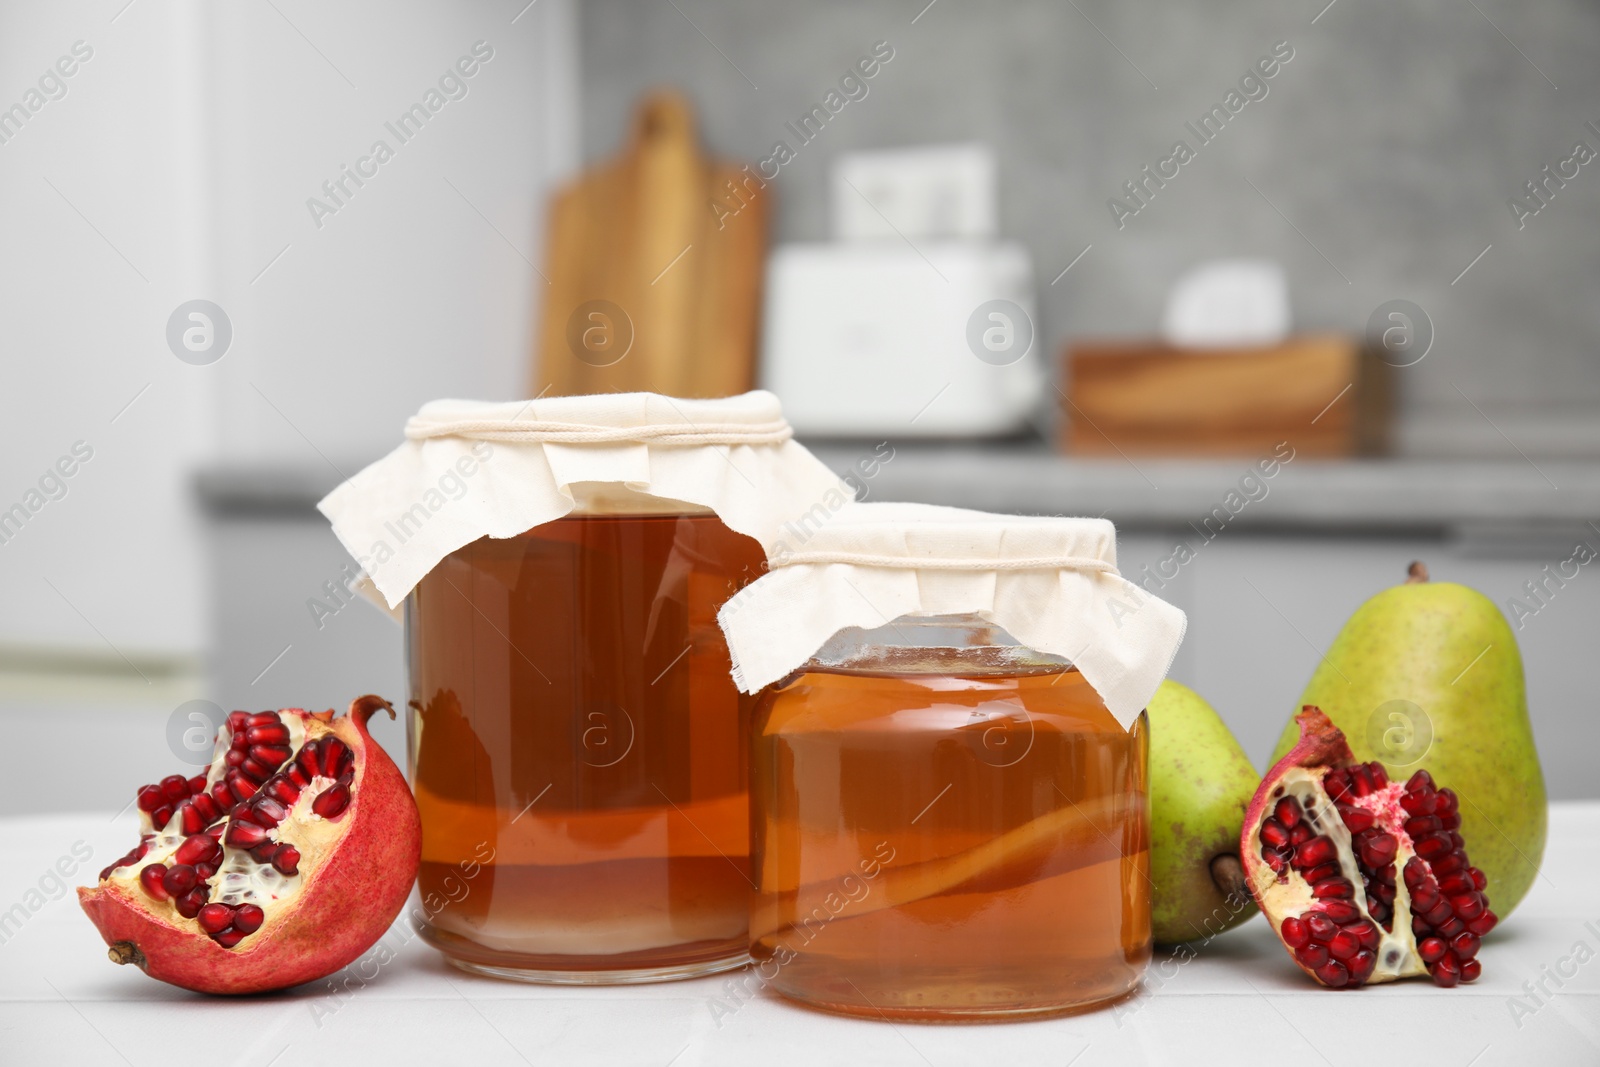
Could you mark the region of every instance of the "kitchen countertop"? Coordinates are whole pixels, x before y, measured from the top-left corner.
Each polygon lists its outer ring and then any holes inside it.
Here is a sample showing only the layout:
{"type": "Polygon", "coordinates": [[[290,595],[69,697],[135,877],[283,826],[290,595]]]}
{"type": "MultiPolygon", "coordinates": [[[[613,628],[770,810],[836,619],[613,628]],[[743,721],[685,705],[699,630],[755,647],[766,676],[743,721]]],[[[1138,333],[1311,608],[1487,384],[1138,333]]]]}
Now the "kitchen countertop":
{"type": "MultiPolygon", "coordinates": [[[[1298,457],[1252,492],[1259,497],[1240,510],[1241,527],[1263,531],[1455,533],[1502,528],[1573,531],[1600,517],[1600,463],[1569,459],[1464,460],[1418,459],[1322,460],[1298,457]]],[[[870,499],[904,500],[1035,514],[1107,515],[1123,529],[1181,529],[1210,515],[1251,469],[1252,459],[1071,458],[1036,443],[916,443],[894,443],[894,456],[864,481],[870,499]]],[[[225,464],[206,468],[195,482],[203,504],[213,515],[313,515],[315,503],[341,479],[329,464],[225,464]]],[[[842,475],[873,456],[876,442],[818,442],[810,445],[823,461],[842,475]]],[[[340,470],[356,472],[364,463],[340,463],[340,470]]]]}
{"type": "Polygon", "coordinates": [[[6,1063],[156,1063],[212,1061],[250,1065],[398,1063],[707,1065],[868,1063],[917,1067],[998,1063],[1076,1065],[1125,1063],[1238,1064],[1256,1056],[1269,1063],[1342,1064],[1376,1061],[1484,1067],[1501,1064],[1593,1064],[1600,1057],[1600,896],[1600,802],[1552,804],[1550,844],[1543,873],[1515,916],[1489,936],[1482,951],[1484,977],[1473,985],[1440,991],[1422,979],[1346,993],[1316,989],[1293,966],[1259,918],[1213,940],[1191,960],[1159,954],[1139,995],[1112,1008],[1083,1015],[1000,1025],[926,1025],[849,1019],[801,1009],[764,990],[740,1005],[727,996],[728,976],[645,986],[594,988],[524,986],[456,973],[400,923],[386,937],[395,957],[341,981],[339,997],[318,982],[286,994],[226,1001],[189,994],[106,962],[104,946],[69,894],[53,899],[24,896],[77,842],[94,851],[86,876],[122,852],[135,835],[131,813],[0,819],[9,855],[0,869],[0,908],[10,909],[0,948],[0,1043],[6,1063]],[[1524,981],[1542,982],[1549,994],[1526,995],[1524,981]]]}

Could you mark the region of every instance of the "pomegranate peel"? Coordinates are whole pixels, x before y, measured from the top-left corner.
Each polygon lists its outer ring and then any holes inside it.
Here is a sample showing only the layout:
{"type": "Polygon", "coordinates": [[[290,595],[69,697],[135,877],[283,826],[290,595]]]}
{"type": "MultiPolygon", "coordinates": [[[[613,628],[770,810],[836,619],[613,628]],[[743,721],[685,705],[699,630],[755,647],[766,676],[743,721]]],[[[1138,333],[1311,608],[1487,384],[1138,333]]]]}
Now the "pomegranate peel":
{"type": "Polygon", "coordinates": [[[1426,770],[1418,770],[1404,783],[1390,782],[1381,762],[1357,763],[1341,731],[1317,707],[1307,704],[1296,717],[1301,739],[1265,776],[1245,816],[1240,846],[1249,891],[1298,966],[1322,985],[1344,989],[1426,974],[1443,987],[1479,977],[1478,940],[1498,922],[1484,895],[1485,876],[1469,862],[1460,833],[1459,799],[1449,788],[1438,788],[1426,770]]]}
{"type": "Polygon", "coordinates": [[[362,696],[340,717],[293,708],[260,713],[233,712],[220,732],[212,764],[204,776],[172,776],[137,792],[141,824],[140,843],[101,874],[98,886],[78,889],[80,903],[105,940],[113,962],[137,965],[152,977],[199,992],[238,994],[285,988],[326,976],[355,960],[380,938],[406,902],[420,861],[420,819],[408,786],[394,762],[368,735],[367,720],[380,708],[394,715],[393,707],[376,696],[362,696]]]}

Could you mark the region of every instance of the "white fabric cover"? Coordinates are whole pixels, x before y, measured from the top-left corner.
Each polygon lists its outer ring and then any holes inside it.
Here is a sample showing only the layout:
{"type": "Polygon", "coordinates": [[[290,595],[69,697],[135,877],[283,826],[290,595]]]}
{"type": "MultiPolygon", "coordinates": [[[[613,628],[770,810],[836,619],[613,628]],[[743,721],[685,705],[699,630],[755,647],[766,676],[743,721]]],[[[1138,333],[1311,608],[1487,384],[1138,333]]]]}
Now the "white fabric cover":
{"type": "Polygon", "coordinates": [[[575,508],[574,483],[619,483],[637,491],[711,508],[727,526],[770,549],[784,522],[822,503],[830,511],[853,498],[852,490],[793,439],[776,397],[762,390],[722,399],[679,399],[651,393],[605,394],[502,403],[454,400],[432,401],[407,423],[407,441],[328,494],[318,507],[392,610],[445,555],[483,536],[508,537],[563,516],[575,508]]]}
{"type": "Polygon", "coordinates": [[[743,692],[753,692],[801,667],[833,634],[847,627],[875,628],[904,615],[977,614],[1007,631],[1025,646],[1071,660],[1126,729],[1137,718],[1164,678],[1185,632],[1185,614],[1117,574],[1114,525],[1103,519],[1020,517],[916,504],[860,503],[849,505],[819,526],[800,547],[770,561],[771,571],[725,603],[718,617],[732,654],[734,679],[743,692]]]}

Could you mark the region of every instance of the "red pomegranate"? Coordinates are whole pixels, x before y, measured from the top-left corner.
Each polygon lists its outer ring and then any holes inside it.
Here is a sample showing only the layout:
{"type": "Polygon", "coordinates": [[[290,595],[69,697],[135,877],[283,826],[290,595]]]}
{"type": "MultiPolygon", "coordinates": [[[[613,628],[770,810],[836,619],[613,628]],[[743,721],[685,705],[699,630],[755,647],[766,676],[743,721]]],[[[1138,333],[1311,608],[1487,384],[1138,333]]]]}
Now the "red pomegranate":
{"type": "Polygon", "coordinates": [[[401,909],[411,889],[420,859],[420,819],[408,786],[394,763],[367,733],[367,719],[380,708],[394,715],[393,707],[374,695],[356,699],[345,716],[294,709],[228,715],[207,773],[187,779],[177,774],[139,789],[140,844],[101,873],[97,887],[78,889],[81,905],[108,944],[113,962],[136,964],[152,977],[199,992],[238,994],[285,988],[325,976],[351,963],[378,940],[401,909]]]}
{"type": "Polygon", "coordinates": [[[1459,831],[1458,796],[1449,788],[1437,788],[1427,770],[1418,770],[1404,784],[1389,782],[1381,763],[1356,763],[1343,735],[1319,709],[1307,704],[1296,718],[1302,734],[1297,745],[1267,773],[1245,816],[1240,851],[1251,893],[1299,967],[1323,985],[1343,989],[1427,973],[1444,988],[1480,977],[1479,941],[1497,922],[1484,894],[1485,876],[1470,864],[1459,831]]]}

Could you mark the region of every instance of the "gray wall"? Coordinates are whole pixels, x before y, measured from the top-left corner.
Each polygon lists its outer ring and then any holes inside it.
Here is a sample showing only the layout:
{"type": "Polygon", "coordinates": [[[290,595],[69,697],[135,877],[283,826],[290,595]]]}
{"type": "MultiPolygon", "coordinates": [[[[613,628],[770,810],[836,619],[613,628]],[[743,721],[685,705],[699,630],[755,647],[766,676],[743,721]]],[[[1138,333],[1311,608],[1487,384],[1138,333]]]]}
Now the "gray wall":
{"type": "Polygon", "coordinates": [[[873,42],[887,39],[897,51],[861,101],[849,104],[777,179],[779,240],[826,237],[825,175],[831,155],[849,149],[981,138],[1001,159],[1002,232],[1029,243],[1041,284],[1042,332],[1056,351],[1067,336],[1152,332],[1169,282],[1198,259],[1252,253],[1280,259],[1289,272],[1297,326],[1360,331],[1377,305],[1397,296],[1417,301],[1432,318],[1437,340],[1427,359],[1403,374],[1401,448],[1414,454],[1510,453],[1504,433],[1530,454],[1600,450],[1600,308],[1593,299],[1599,263],[1600,160],[1587,166],[1520,233],[1505,201],[1581,138],[1600,148],[1586,120],[1600,121],[1600,8],[1576,0],[1520,5],[1505,1],[1423,0],[1396,5],[1340,0],[1312,24],[1325,2],[1195,4],[940,0],[913,22],[927,0],[872,4],[765,0],[589,0],[581,5],[583,152],[590,161],[614,152],[636,94],[658,83],[679,84],[694,97],[710,149],[746,161],[768,156],[786,121],[808,110],[873,42]],[[1295,49],[1263,100],[1251,103],[1119,232],[1105,203],[1225,94],[1254,61],[1284,39],[1295,49]],[[1057,285],[1047,283],[1088,244],[1094,247],[1057,285]],[[1489,244],[1494,247],[1454,286],[1450,283],[1489,244]]]}

